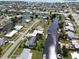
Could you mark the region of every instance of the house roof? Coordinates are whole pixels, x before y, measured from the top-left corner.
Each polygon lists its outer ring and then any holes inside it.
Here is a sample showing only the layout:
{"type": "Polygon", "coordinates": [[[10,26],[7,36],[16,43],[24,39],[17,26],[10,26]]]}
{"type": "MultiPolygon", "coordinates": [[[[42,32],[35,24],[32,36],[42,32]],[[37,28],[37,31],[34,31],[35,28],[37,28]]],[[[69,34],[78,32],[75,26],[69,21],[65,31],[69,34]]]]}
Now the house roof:
{"type": "Polygon", "coordinates": [[[30,51],[32,50],[28,49],[25,48],[22,52],[21,55],[16,58],[17,59],[32,59],[32,53],[30,51]]]}
{"type": "Polygon", "coordinates": [[[72,59],[79,59],[79,53],[75,52],[73,52],[72,54],[71,52],[72,59]]]}
{"type": "Polygon", "coordinates": [[[76,47],[74,48],[79,48],[79,45],[77,41],[76,40],[72,40],[72,44],[76,47]]]}
{"type": "Polygon", "coordinates": [[[65,33],[69,36],[67,37],[71,37],[70,38],[74,37],[74,33],[69,31],[65,33]]]}
{"type": "Polygon", "coordinates": [[[31,21],[31,19],[27,19],[24,21],[29,22],[31,21]]]}
{"type": "Polygon", "coordinates": [[[68,23],[69,26],[73,26],[72,23],[68,23]]]}
{"type": "Polygon", "coordinates": [[[5,17],[4,19],[0,19],[0,27],[2,27],[11,21],[10,20],[11,17],[5,17]]]}
{"type": "Polygon", "coordinates": [[[65,30],[69,30],[74,31],[74,28],[71,26],[65,26],[65,30]]]}
{"type": "Polygon", "coordinates": [[[9,33],[4,36],[6,37],[11,37],[17,33],[19,31],[14,30],[9,33]]]}
{"type": "Polygon", "coordinates": [[[43,16],[43,19],[47,19],[49,17],[47,16],[43,16]]]}
{"type": "Polygon", "coordinates": [[[4,43],[4,42],[3,38],[0,38],[0,45],[3,45],[4,43]]]}
{"type": "Polygon", "coordinates": [[[16,30],[20,30],[23,26],[17,25],[14,27],[16,30]]]}
{"type": "Polygon", "coordinates": [[[34,30],[34,32],[30,34],[27,34],[27,36],[36,36],[38,34],[43,34],[43,30],[34,30]]]}
{"type": "Polygon", "coordinates": [[[70,21],[69,20],[65,20],[65,23],[70,23],[70,21]]]}
{"type": "Polygon", "coordinates": [[[34,45],[36,38],[37,37],[33,37],[29,40],[28,45],[29,46],[30,45],[34,45]]]}

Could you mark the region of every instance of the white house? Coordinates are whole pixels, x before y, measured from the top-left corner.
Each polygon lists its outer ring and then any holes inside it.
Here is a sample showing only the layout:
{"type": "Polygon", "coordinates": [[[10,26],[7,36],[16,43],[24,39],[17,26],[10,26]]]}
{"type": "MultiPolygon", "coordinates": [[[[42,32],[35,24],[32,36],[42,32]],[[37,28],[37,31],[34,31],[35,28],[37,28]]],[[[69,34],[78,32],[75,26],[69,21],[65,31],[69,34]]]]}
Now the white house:
{"type": "Polygon", "coordinates": [[[43,30],[34,30],[34,32],[33,33],[29,33],[25,36],[36,36],[38,34],[43,34],[43,30]]]}
{"type": "Polygon", "coordinates": [[[76,40],[72,40],[72,44],[73,44],[75,48],[79,48],[79,45],[77,41],[76,40]]]}
{"type": "Polygon", "coordinates": [[[66,33],[68,38],[71,39],[75,36],[73,32],[67,31],[66,33]]]}
{"type": "Polygon", "coordinates": [[[18,25],[17,25],[13,28],[16,28],[14,29],[18,31],[19,30],[24,26],[18,25]]]}
{"type": "Polygon", "coordinates": [[[71,52],[72,59],[79,59],[79,53],[75,52],[73,52],[72,54],[71,52]]]}
{"type": "Polygon", "coordinates": [[[10,38],[18,32],[17,30],[15,30],[11,31],[11,32],[6,34],[5,37],[6,37],[10,38]]]}
{"type": "Polygon", "coordinates": [[[65,30],[68,31],[73,31],[74,32],[75,31],[73,27],[71,26],[65,26],[65,30]]]}
{"type": "Polygon", "coordinates": [[[16,59],[32,59],[32,54],[30,49],[26,49],[26,47],[22,52],[20,56],[16,57],[16,59]]]}
{"type": "Polygon", "coordinates": [[[27,19],[25,20],[27,23],[31,21],[31,19],[27,19]]]}

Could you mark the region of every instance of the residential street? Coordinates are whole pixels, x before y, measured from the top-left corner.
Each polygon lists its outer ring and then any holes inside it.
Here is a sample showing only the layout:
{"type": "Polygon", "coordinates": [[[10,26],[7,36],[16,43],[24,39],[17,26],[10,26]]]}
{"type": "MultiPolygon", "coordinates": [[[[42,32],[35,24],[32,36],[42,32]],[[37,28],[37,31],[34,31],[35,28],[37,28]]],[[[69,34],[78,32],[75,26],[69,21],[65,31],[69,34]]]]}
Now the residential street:
{"type": "Polygon", "coordinates": [[[8,59],[8,57],[11,53],[16,47],[20,42],[25,35],[34,25],[40,21],[41,20],[38,20],[36,21],[30,26],[29,27],[24,33],[24,34],[21,35],[15,42],[5,53],[0,59],[8,59]]]}

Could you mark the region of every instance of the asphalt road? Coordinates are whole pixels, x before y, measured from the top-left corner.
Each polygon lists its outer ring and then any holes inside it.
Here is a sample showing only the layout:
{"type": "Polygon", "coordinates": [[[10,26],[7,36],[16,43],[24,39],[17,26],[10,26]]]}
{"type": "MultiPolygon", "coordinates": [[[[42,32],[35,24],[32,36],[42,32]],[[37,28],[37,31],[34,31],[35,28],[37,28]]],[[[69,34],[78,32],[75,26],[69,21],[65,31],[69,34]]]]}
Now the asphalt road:
{"type": "Polygon", "coordinates": [[[40,21],[41,20],[38,20],[36,21],[30,26],[29,27],[24,33],[24,34],[21,35],[15,42],[4,54],[0,59],[10,59],[8,57],[16,47],[25,35],[34,25],[40,21]]]}

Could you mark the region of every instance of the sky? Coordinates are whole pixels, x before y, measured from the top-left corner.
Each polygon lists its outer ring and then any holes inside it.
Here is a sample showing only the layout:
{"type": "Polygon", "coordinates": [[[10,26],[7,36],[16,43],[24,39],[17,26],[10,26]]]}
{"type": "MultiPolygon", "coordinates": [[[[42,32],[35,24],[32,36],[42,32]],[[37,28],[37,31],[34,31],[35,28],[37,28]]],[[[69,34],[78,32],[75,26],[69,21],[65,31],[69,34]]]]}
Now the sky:
{"type": "Polygon", "coordinates": [[[73,1],[71,2],[75,1],[79,2],[79,0],[0,0],[1,1],[26,1],[37,2],[53,2],[51,3],[55,2],[59,2],[68,1],[73,1]]]}

